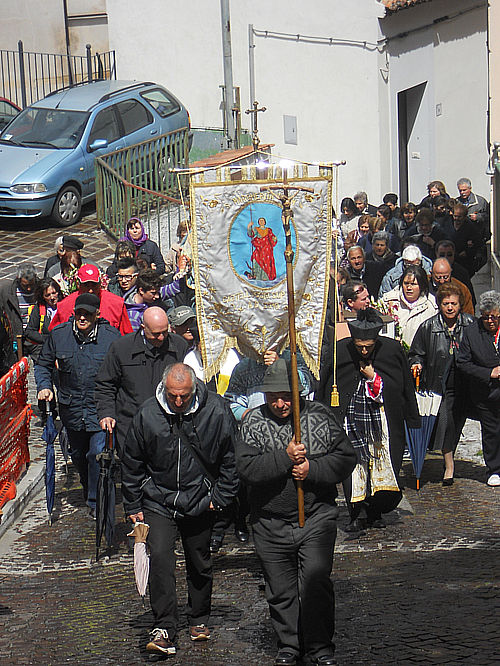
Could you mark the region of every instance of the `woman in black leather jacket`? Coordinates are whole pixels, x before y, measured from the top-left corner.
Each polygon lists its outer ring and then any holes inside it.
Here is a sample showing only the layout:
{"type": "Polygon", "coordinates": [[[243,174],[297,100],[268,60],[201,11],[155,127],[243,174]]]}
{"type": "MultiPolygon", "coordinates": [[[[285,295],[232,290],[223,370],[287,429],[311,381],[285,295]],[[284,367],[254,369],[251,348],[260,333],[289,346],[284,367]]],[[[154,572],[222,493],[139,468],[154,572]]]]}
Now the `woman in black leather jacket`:
{"type": "Polygon", "coordinates": [[[439,312],[421,324],[414,337],[409,354],[409,360],[412,371],[421,376],[420,384],[422,388],[443,396],[434,433],[434,449],[442,449],[445,467],[443,481],[444,486],[453,485],[454,467],[453,457],[466,419],[466,392],[463,380],[456,369],[456,357],[464,328],[476,320],[473,316],[461,313],[463,297],[459,289],[451,283],[445,283],[439,287],[436,296],[439,312]]]}

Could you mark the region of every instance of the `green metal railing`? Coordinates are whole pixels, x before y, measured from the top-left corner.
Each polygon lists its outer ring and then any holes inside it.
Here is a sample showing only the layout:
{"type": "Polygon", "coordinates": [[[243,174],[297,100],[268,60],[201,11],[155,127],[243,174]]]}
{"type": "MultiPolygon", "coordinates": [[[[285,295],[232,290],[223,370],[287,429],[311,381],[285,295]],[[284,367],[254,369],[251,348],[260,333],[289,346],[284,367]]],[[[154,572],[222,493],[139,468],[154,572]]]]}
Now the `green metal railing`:
{"type": "Polygon", "coordinates": [[[175,231],[180,220],[185,217],[181,201],[181,191],[185,191],[188,185],[187,176],[179,176],[169,170],[175,167],[186,167],[188,162],[189,127],[181,129],[129,147],[95,158],[96,188],[96,207],[99,226],[115,239],[124,235],[126,222],[132,217],[139,217],[144,223],[150,238],[156,241],[163,251],[168,251],[175,236],[175,231]]]}

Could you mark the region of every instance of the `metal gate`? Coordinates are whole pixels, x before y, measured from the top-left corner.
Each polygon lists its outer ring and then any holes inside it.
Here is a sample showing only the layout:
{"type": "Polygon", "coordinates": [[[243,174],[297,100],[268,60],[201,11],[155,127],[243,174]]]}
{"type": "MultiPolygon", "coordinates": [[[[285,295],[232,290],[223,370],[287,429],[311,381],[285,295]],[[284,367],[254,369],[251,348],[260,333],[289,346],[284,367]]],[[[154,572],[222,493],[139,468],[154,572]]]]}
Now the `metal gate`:
{"type": "Polygon", "coordinates": [[[175,167],[185,167],[188,163],[189,128],[186,127],[150,140],[95,158],[96,180],[96,204],[98,224],[115,240],[124,235],[125,225],[130,217],[140,217],[146,227],[149,237],[157,243],[163,252],[169,250],[174,240],[177,226],[186,216],[182,202],[182,197],[187,188],[187,176],[179,176],[168,169],[175,167]]]}
{"type": "Polygon", "coordinates": [[[87,45],[85,56],[78,56],[24,51],[23,42],[18,41],[18,51],[6,50],[0,50],[0,74],[1,96],[8,98],[19,106],[23,108],[46,96],[52,91],[79,83],[89,82],[105,79],[116,79],[116,66],[115,51],[92,54],[91,45],[87,45]]]}

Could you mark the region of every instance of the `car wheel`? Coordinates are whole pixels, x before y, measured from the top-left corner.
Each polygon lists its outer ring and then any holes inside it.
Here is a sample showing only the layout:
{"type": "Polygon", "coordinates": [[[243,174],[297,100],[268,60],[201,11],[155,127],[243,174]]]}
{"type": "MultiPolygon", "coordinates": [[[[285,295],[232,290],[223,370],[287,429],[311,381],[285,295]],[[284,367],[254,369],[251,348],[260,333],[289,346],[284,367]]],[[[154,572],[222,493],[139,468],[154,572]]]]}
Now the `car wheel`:
{"type": "Polygon", "coordinates": [[[65,227],[75,224],[79,220],[81,213],[81,195],[75,187],[67,185],[59,193],[56,199],[52,212],[52,217],[58,226],[65,227]]]}

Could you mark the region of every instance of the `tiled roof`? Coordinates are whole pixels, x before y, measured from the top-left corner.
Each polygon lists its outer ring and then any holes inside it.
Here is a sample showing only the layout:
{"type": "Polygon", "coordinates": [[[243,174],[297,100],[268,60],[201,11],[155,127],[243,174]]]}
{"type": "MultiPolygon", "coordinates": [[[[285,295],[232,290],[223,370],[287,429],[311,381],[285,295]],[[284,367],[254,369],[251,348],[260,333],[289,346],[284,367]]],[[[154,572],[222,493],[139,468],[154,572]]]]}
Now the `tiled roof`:
{"type": "Polygon", "coordinates": [[[431,0],[380,0],[383,5],[385,6],[388,11],[396,11],[402,9],[407,8],[414,5],[429,1],[431,0]]]}
{"type": "MultiPolygon", "coordinates": [[[[242,160],[249,157],[253,154],[253,146],[246,146],[239,149],[227,150],[190,164],[190,168],[204,168],[221,166],[237,160],[242,160]]],[[[259,148],[267,153],[274,144],[260,144],[259,148]]]]}

